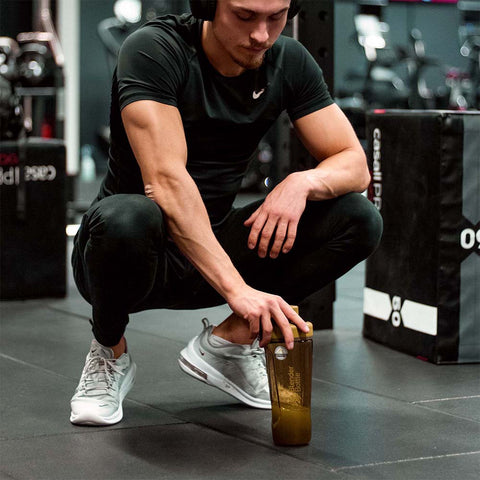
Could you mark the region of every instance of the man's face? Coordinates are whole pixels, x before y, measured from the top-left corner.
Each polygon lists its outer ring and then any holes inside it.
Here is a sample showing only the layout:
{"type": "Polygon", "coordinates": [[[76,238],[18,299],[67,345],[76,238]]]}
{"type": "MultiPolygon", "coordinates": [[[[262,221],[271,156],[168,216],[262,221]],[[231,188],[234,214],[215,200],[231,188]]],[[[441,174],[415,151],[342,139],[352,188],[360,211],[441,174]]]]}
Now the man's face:
{"type": "Polygon", "coordinates": [[[287,20],[288,9],[290,5],[290,0],[218,0],[215,18],[213,22],[213,33],[219,45],[234,63],[246,69],[255,69],[261,66],[266,52],[276,41],[284,28],[287,20]]]}

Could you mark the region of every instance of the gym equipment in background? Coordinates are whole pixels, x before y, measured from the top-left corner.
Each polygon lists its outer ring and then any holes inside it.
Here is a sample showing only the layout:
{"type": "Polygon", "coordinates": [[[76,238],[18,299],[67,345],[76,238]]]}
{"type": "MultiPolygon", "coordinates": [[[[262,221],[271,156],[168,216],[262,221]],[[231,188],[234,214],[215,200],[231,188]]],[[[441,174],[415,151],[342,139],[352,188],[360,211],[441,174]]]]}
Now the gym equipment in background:
{"type": "Polygon", "coordinates": [[[19,96],[15,94],[11,84],[7,79],[0,75],[0,140],[10,140],[18,138],[24,128],[24,120],[23,111],[19,96]]]}
{"type": "Polygon", "coordinates": [[[461,24],[459,28],[460,53],[469,60],[468,71],[468,87],[464,89],[464,93],[466,102],[466,108],[480,109],[480,1],[459,1],[457,5],[461,15],[461,24]]]}
{"type": "Polygon", "coordinates": [[[428,110],[381,110],[367,113],[368,163],[373,176],[368,196],[381,212],[384,222],[384,233],[379,247],[368,259],[366,265],[366,287],[364,291],[364,336],[388,346],[434,363],[464,363],[480,361],[480,158],[480,112],[463,112],[428,110]]]}
{"type": "Polygon", "coordinates": [[[466,105],[460,85],[463,77],[456,69],[443,64],[438,58],[427,55],[427,49],[420,29],[412,28],[408,35],[408,45],[392,45],[389,34],[391,28],[383,19],[383,8],[389,4],[386,0],[358,0],[358,13],[354,16],[355,41],[361,48],[366,60],[366,68],[352,70],[345,76],[345,86],[337,92],[336,102],[351,121],[357,135],[361,140],[365,140],[365,115],[368,110],[377,108],[426,109],[445,109],[466,110],[466,105]],[[433,73],[445,79],[445,83],[439,86],[428,86],[427,78],[433,73]]]}
{"type": "Polygon", "coordinates": [[[49,48],[47,39],[49,35],[40,32],[36,33],[32,32],[27,34],[20,34],[19,36],[23,41],[20,45],[20,52],[16,59],[17,67],[17,79],[19,84],[23,87],[55,87],[56,81],[56,65],[51,51],[49,48]]]}
{"type": "Polygon", "coordinates": [[[110,75],[112,75],[121,45],[128,35],[138,28],[142,15],[142,2],[139,0],[117,0],[113,6],[114,16],[103,20],[97,25],[97,33],[106,51],[110,75]]]}
{"type": "Polygon", "coordinates": [[[0,142],[0,204],[0,299],[21,299],[47,297],[63,297],[66,293],[66,245],[65,148],[63,141],[54,139],[24,138],[18,140],[0,142]]]}
{"type": "MultiPolygon", "coordinates": [[[[35,4],[33,20],[33,31],[19,33],[16,38],[16,47],[11,47],[6,77],[10,82],[15,94],[20,97],[24,115],[24,126],[26,134],[33,137],[56,138],[63,138],[64,122],[64,82],[63,77],[64,57],[63,50],[53,23],[50,0],[38,0],[35,4]]],[[[2,75],[2,50],[5,55],[5,42],[0,42],[0,75],[2,75]]]]}

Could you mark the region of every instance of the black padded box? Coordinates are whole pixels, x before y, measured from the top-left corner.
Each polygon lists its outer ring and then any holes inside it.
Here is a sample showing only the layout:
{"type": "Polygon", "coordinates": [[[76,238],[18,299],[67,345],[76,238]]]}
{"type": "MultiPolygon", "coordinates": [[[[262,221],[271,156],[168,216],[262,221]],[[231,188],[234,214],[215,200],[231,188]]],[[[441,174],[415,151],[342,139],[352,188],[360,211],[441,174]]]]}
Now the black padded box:
{"type": "Polygon", "coordinates": [[[25,140],[0,142],[0,299],[21,299],[47,297],[63,297],[66,293],[66,231],[65,164],[66,158],[64,141],[48,139],[30,138],[25,140]]]}
{"type": "Polygon", "coordinates": [[[364,299],[364,336],[388,346],[434,363],[467,363],[480,361],[480,112],[381,110],[367,113],[368,160],[372,175],[369,197],[380,211],[384,220],[384,234],[378,250],[367,260],[364,299]]]}

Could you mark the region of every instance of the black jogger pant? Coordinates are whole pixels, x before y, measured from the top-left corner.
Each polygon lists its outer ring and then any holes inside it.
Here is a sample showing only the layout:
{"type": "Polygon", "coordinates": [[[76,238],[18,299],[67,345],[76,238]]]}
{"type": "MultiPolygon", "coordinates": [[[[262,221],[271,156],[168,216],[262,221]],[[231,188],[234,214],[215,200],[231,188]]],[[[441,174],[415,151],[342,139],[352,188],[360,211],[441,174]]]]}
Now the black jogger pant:
{"type": "MultiPolygon", "coordinates": [[[[145,196],[133,194],[118,194],[103,199],[93,205],[84,216],[74,244],[72,260],[75,280],[80,292],[93,308],[93,331],[97,340],[107,347],[119,342],[126,328],[129,313],[156,308],[189,309],[204,308],[222,304],[226,301],[213,289],[183,256],[168,236],[164,217],[161,208],[145,196]]],[[[228,217],[214,230],[217,238],[249,286],[281,296],[289,303],[295,304],[342,275],[368,256],[378,245],[382,230],[382,219],[375,207],[363,195],[352,193],[332,200],[308,202],[299,224],[295,244],[288,254],[280,254],[277,259],[259,258],[256,250],[247,249],[247,240],[250,229],[242,224],[260,205],[261,201],[231,211],[228,217]]]]}

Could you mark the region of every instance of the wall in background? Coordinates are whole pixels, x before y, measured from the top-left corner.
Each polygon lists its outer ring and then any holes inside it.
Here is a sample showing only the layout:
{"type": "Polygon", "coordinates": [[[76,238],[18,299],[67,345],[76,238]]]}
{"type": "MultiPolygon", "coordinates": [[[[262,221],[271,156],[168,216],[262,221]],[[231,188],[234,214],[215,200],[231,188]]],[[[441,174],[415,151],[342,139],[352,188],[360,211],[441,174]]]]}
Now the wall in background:
{"type": "MultiPolygon", "coordinates": [[[[114,16],[113,9],[115,0],[81,0],[80,7],[80,14],[81,36],[80,41],[81,49],[80,72],[80,145],[90,144],[94,147],[93,154],[100,172],[106,168],[105,146],[101,139],[102,130],[109,122],[110,97],[111,93],[111,80],[113,72],[113,66],[101,41],[97,31],[99,23],[103,20],[114,16]]],[[[142,23],[152,17],[167,13],[178,13],[186,11],[188,2],[184,0],[143,0],[142,23]]]]}
{"type": "MultiPolygon", "coordinates": [[[[80,5],[80,146],[90,144],[98,149],[100,145],[99,135],[103,126],[108,125],[109,117],[111,78],[111,74],[107,60],[107,54],[100,40],[97,30],[98,25],[102,20],[113,16],[113,10],[114,0],[81,0],[80,5]]],[[[94,155],[100,168],[104,167],[105,158],[100,151],[95,151],[94,155]]]]}

